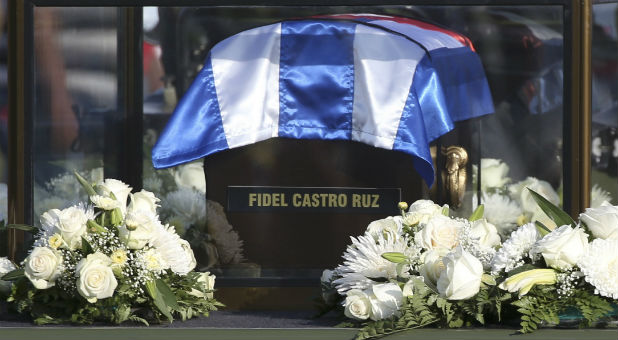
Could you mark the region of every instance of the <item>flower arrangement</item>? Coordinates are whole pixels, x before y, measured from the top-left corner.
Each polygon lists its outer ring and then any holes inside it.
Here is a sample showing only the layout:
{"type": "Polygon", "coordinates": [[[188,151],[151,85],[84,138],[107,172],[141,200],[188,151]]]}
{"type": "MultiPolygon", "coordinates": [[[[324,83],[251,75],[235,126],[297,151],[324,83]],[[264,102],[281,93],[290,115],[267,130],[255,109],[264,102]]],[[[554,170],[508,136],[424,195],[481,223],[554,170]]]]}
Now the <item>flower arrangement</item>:
{"type": "Polygon", "coordinates": [[[401,216],[393,216],[370,223],[364,235],[353,238],[343,256],[344,262],[333,270],[325,270],[322,276],[322,312],[334,309],[341,311],[350,320],[342,325],[361,327],[356,339],[363,339],[431,325],[452,328],[488,324],[501,324],[519,318],[520,332],[531,332],[544,324],[558,324],[560,312],[576,310],[582,314],[582,327],[603,319],[612,310],[618,296],[618,207],[605,203],[601,207],[587,209],[577,222],[535,191],[529,189],[529,195],[539,207],[558,227],[551,231],[543,222],[528,223],[516,228],[503,243],[496,227],[484,217],[484,206],[480,205],[468,219],[449,217],[449,206],[440,206],[429,200],[416,201],[408,208],[407,203],[400,203],[401,216]]]}
{"type": "Polygon", "coordinates": [[[65,323],[88,324],[97,321],[120,323],[128,320],[145,324],[167,320],[171,322],[176,316],[183,320],[206,314],[222,305],[213,298],[214,276],[207,272],[195,272],[196,261],[189,243],[178,236],[173,227],[161,223],[157,211],[160,200],[151,192],[144,190],[132,194],[129,185],[114,179],[105,179],[93,185],[76,173],[76,177],[87,193],[90,202],[82,202],[64,209],[52,209],[42,214],[40,228],[21,225],[8,226],[36,233],[34,245],[26,259],[16,268],[6,259],[0,260],[1,278],[0,287],[6,287],[6,281],[12,281],[7,301],[18,313],[28,313],[36,324],[65,323]]]}
{"type": "MultiPolygon", "coordinates": [[[[554,205],[560,205],[562,196],[552,186],[549,182],[530,176],[523,180],[514,183],[508,175],[510,167],[500,159],[482,158],[480,164],[481,171],[480,194],[485,213],[484,217],[497,228],[499,233],[504,240],[514,229],[527,223],[539,221],[551,229],[557,227],[554,222],[536,203],[528,189],[533,190],[554,205]]],[[[603,202],[611,202],[612,198],[608,192],[602,189],[598,185],[594,185],[591,192],[591,207],[595,208],[600,206],[603,202]]],[[[473,196],[473,210],[476,206],[477,198],[473,196]]],[[[473,173],[477,173],[476,168],[473,173]]],[[[475,176],[474,183],[477,180],[475,176]]]]}
{"type": "MultiPolygon", "coordinates": [[[[163,203],[160,213],[162,219],[174,227],[179,235],[189,240],[193,249],[194,249],[199,269],[216,271],[223,267],[241,265],[245,264],[246,260],[243,251],[243,242],[228,220],[220,203],[206,199],[206,184],[203,163],[198,161],[185,164],[171,169],[159,170],[152,169],[152,164],[143,164],[146,171],[144,183],[145,188],[161,195],[163,203]]],[[[153,131],[149,131],[150,135],[157,134],[153,131]]]]}

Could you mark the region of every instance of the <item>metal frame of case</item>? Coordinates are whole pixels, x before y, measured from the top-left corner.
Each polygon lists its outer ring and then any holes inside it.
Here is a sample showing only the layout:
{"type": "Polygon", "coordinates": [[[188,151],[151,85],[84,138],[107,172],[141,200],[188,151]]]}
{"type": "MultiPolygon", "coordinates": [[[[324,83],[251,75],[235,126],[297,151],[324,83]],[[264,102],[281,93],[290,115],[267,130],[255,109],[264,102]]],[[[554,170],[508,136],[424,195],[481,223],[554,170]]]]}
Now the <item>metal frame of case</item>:
{"type": "MultiPolygon", "coordinates": [[[[378,6],[377,0],[320,0],[314,1],[292,0],[204,0],[198,1],[181,0],[9,0],[8,4],[9,122],[8,223],[33,223],[33,162],[32,153],[34,86],[33,12],[35,7],[119,7],[118,50],[118,65],[124,65],[125,69],[119,71],[118,88],[118,112],[113,119],[114,132],[105,137],[114,144],[105,155],[106,175],[122,179],[136,188],[141,187],[142,113],[142,55],[141,48],[142,6],[325,6],[349,5],[378,6]],[[123,164],[122,168],[108,165],[123,164]]],[[[564,33],[564,85],[563,92],[565,116],[563,129],[564,137],[563,162],[565,209],[574,216],[588,206],[590,186],[591,68],[591,12],[593,3],[616,2],[605,0],[445,0],[391,0],[379,2],[379,6],[394,5],[416,5],[501,6],[526,5],[533,6],[556,5],[563,7],[564,33]]],[[[9,229],[8,240],[8,253],[11,258],[15,257],[17,249],[24,240],[23,232],[9,229]]]]}

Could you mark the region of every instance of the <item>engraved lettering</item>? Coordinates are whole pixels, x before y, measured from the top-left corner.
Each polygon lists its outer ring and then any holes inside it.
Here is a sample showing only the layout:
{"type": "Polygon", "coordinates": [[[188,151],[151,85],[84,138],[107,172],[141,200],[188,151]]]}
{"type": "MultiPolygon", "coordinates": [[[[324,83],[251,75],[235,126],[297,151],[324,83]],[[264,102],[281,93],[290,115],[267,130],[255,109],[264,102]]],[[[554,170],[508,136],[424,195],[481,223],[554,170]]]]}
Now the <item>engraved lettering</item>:
{"type": "Polygon", "coordinates": [[[347,205],[347,195],[345,194],[339,194],[337,200],[339,207],[346,207],[347,205]]]}
{"type": "Polygon", "coordinates": [[[257,198],[257,194],[255,193],[250,193],[249,196],[249,206],[253,206],[254,204],[255,202],[256,204],[257,198]]]}
{"type": "Polygon", "coordinates": [[[380,197],[380,195],[376,194],[372,194],[372,199],[373,199],[371,207],[374,208],[378,208],[380,207],[378,201],[380,197]]]}

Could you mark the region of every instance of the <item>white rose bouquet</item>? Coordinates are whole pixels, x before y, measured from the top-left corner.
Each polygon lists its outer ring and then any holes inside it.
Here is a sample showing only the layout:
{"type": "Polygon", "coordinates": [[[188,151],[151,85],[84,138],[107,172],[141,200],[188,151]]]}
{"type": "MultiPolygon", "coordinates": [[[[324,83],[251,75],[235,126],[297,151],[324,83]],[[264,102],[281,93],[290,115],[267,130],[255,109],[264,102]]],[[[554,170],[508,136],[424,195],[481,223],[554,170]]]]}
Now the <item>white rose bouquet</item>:
{"type": "Polygon", "coordinates": [[[246,261],[243,248],[243,242],[228,220],[222,206],[217,202],[206,199],[206,183],[203,162],[198,161],[180,165],[171,169],[159,170],[152,169],[152,164],[144,164],[146,174],[144,182],[144,188],[156,192],[162,199],[162,206],[159,212],[161,219],[174,227],[179,235],[189,240],[197,261],[197,267],[202,270],[217,271],[224,267],[244,265],[246,261]]]}
{"type": "Polygon", "coordinates": [[[41,215],[41,228],[16,225],[8,226],[36,233],[34,245],[26,259],[16,268],[3,258],[0,283],[9,294],[7,302],[18,312],[30,314],[35,324],[60,323],[86,324],[98,321],[117,323],[128,321],[147,323],[166,320],[172,322],[175,316],[183,320],[196,316],[205,315],[222,305],[213,298],[215,275],[195,272],[196,260],[188,242],[180,238],[173,227],[162,224],[158,216],[159,200],[153,193],[143,190],[132,194],[129,185],[117,180],[105,179],[93,184],[76,173],[77,180],[87,192],[89,202],[82,202],[64,209],[51,209],[41,215]]]}
{"type": "MultiPolygon", "coordinates": [[[[501,323],[503,315],[521,315],[521,333],[531,332],[542,324],[558,324],[560,313],[577,309],[581,314],[582,325],[589,325],[606,317],[613,309],[618,297],[618,237],[618,208],[605,204],[598,208],[587,209],[581,216],[581,222],[577,223],[544,196],[530,189],[523,189],[527,198],[558,227],[551,231],[543,222],[529,223],[517,228],[502,243],[497,228],[484,217],[485,206],[480,205],[468,219],[449,217],[449,208],[426,200],[417,201],[409,207],[404,203],[399,204],[402,214],[370,223],[364,236],[352,237],[352,242],[343,255],[344,262],[333,270],[326,270],[321,278],[322,296],[321,312],[337,309],[351,320],[343,325],[361,327],[356,339],[376,337],[403,330],[432,325],[451,328],[501,323]]],[[[499,163],[492,163],[497,177],[493,182],[503,184],[506,171],[499,163]]],[[[536,181],[537,187],[548,188],[536,181]]]]}

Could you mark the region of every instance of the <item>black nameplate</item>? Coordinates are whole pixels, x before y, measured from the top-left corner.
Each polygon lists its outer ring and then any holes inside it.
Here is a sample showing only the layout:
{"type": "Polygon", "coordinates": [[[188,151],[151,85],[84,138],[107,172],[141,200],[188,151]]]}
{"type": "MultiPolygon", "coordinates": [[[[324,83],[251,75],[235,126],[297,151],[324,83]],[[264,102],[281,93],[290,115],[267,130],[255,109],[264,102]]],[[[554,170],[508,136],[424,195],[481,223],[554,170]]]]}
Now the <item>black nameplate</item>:
{"type": "Polygon", "coordinates": [[[401,198],[401,188],[349,188],[327,187],[278,187],[256,186],[228,186],[228,211],[233,212],[314,212],[394,214],[398,214],[397,205],[401,198]]]}

